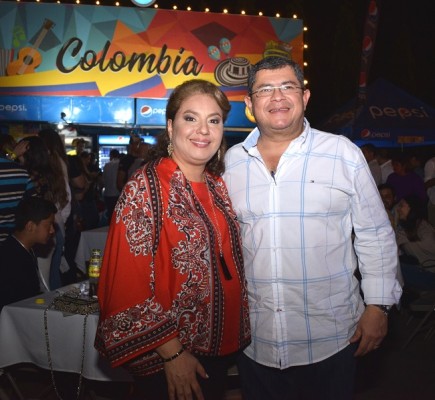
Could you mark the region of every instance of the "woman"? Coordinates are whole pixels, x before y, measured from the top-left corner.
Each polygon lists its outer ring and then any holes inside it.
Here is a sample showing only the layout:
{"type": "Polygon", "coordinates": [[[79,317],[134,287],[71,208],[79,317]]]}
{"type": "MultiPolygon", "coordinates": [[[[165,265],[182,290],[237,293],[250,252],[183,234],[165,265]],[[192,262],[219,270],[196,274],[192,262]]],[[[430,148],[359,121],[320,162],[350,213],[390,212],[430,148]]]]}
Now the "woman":
{"type": "MultiPolygon", "coordinates": [[[[63,184],[61,184],[61,179],[57,180],[59,185],[62,185],[62,193],[64,189],[66,193],[66,198],[56,204],[58,210],[55,216],[55,247],[51,258],[49,284],[51,290],[55,290],[62,286],[61,273],[61,267],[64,243],[65,243],[65,229],[67,220],[71,212],[71,192],[69,184],[68,169],[68,161],[64,145],[60,136],[55,130],[49,128],[39,131],[38,135],[42,140],[48,150],[50,163],[54,167],[55,171],[62,171],[63,184]]],[[[57,178],[60,175],[56,174],[57,178]]]]}
{"type": "Polygon", "coordinates": [[[126,184],[115,209],[115,223],[111,224],[105,250],[98,294],[101,312],[96,341],[97,348],[110,359],[113,366],[126,365],[133,375],[147,376],[139,380],[147,399],[186,398],[219,399],[223,396],[227,369],[236,354],[250,342],[250,332],[239,228],[221,175],[224,169],[223,158],[224,149],[223,126],[230,108],[227,98],[215,85],[203,80],[190,80],[178,86],[170,96],[166,110],[166,129],[154,151],[153,160],[137,170],[126,184]]]}
{"type": "Polygon", "coordinates": [[[435,272],[435,228],[425,219],[425,204],[417,195],[411,195],[403,198],[396,207],[399,221],[396,233],[396,238],[401,254],[401,268],[406,286],[425,288],[435,287],[435,274],[430,273],[428,276],[427,272],[435,272]]]}

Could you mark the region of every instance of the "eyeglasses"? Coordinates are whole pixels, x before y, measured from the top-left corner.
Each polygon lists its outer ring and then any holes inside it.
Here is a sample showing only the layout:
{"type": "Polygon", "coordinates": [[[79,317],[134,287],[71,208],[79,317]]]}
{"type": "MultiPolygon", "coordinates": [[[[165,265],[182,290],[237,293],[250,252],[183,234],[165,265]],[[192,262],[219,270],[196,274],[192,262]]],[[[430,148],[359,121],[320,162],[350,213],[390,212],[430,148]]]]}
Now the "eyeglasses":
{"type": "Polygon", "coordinates": [[[257,97],[269,97],[274,93],[275,89],[279,89],[282,94],[286,96],[296,92],[299,90],[305,91],[303,90],[306,90],[302,87],[292,85],[288,85],[282,84],[284,85],[276,86],[266,86],[252,92],[251,91],[251,96],[255,94],[256,94],[257,97]]]}

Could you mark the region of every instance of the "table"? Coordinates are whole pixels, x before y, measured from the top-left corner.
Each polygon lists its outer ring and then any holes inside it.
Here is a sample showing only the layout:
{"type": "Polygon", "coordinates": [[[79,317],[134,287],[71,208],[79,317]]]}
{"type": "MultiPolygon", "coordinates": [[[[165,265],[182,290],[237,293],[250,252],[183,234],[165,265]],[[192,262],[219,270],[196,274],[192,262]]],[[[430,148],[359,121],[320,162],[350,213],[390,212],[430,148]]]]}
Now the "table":
{"type": "MultiPolygon", "coordinates": [[[[0,316],[0,368],[22,363],[32,363],[42,368],[49,369],[44,324],[44,311],[50,303],[53,297],[60,291],[65,291],[80,285],[74,284],[62,288],[55,292],[50,292],[14,303],[3,307],[0,316]],[[37,304],[36,299],[44,299],[45,304],[37,304]]],[[[63,314],[61,311],[49,310],[47,314],[48,328],[53,369],[55,371],[79,373],[82,359],[83,331],[84,315],[63,314]]],[[[87,317],[85,348],[85,358],[83,370],[83,377],[91,380],[104,381],[133,381],[126,370],[122,368],[111,368],[108,361],[100,356],[94,347],[94,342],[98,319],[98,312],[87,317]]]]}
{"type": "Polygon", "coordinates": [[[110,226],[105,226],[90,230],[82,231],[74,260],[78,268],[86,274],[87,272],[86,262],[88,262],[91,256],[92,249],[100,249],[103,255],[109,227],[110,226]]]}

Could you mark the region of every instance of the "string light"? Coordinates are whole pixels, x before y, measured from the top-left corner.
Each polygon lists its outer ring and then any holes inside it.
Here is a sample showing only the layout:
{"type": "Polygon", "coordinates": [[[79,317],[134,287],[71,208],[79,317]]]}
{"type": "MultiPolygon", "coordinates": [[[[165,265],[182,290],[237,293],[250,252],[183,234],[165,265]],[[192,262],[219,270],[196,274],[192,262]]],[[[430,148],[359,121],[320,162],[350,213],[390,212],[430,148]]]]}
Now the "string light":
{"type": "MultiPolygon", "coordinates": [[[[229,10],[226,8],[221,11],[225,14],[229,14],[229,10]]],[[[240,14],[243,15],[247,15],[246,11],[241,9],[240,14]]],[[[209,13],[210,12],[210,8],[206,7],[204,11],[205,13],[209,13]]],[[[153,8],[158,9],[159,7],[158,3],[154,3],[153,8]]],[[[258,16],[264,16],[264,13],[262,11],[258,11],[258,16]]],[[[303,29],[304,33],[308,31],[308,27],[304,25],[303,29]]],[[[178,7],[178,6],[173,4],[172,9],[177,11],[178,7]]],[[[275,17],[277,18],[281,18],[281,14],[276,12],[275,17]]],[[[95,3],[97,6],[101,4],[100,0],[95,0],[95,3]]],[[[303,46],[304,50],[308,50],[308,45],[305,43],[303,46]]],[[[188,6],[186,7],[187,11],[192,11],[192,7],[188,6]]],[[[294,19],[298,19],[298,18],[297,14],[293,14],[292,17],[294,19]]],[[[81,4],[81,0],[75,0],[76,5],[77,4],[81,4]]],[[[120,7],[120,2],[116,1],[115,5],[120,7]]],[[[308,66],[307,62],[303,62],[303,66],[306,67],[308,66]]],[[[56,0],[57,4],[61,4],[61,0],[56,0]]],[[[39,3],[40,3],[41,0],[34,0],[39,3]]],[[[306,79],[304,82],[306,85],[308,82],[306,79]]],[[[21,0],[16,0],[16,2],[21,2],[21,0]]]]}

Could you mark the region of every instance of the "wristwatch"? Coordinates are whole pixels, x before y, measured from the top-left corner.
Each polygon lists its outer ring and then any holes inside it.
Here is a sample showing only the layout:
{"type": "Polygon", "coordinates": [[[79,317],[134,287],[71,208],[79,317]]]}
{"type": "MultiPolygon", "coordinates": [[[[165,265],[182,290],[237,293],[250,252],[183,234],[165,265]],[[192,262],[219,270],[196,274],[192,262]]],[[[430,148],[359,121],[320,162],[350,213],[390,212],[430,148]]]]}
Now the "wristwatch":
{"type": "Polygon", "coordinates": [[[372,305],[377,307],[386,315],[388,315],[392,307],[391,305],[386,305],[372,304],[372,305]]]}

